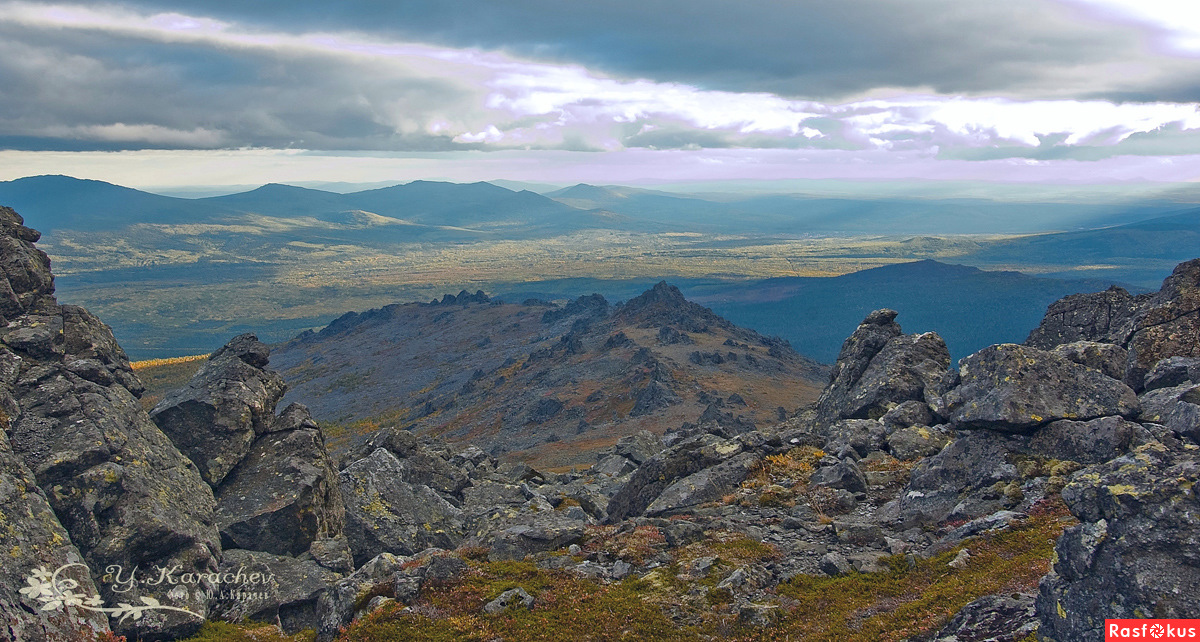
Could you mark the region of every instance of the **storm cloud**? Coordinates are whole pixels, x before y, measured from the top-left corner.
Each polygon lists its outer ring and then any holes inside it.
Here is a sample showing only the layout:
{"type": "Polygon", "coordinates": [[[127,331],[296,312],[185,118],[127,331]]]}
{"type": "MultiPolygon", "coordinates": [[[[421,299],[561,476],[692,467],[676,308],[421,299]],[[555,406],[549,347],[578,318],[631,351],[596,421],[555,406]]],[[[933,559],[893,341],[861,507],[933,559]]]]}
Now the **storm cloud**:
{"type": "Polygon", "coordinates": [[[863,0],[856,2],[599,1],[580,3],[516,0],[509,2],[403,3],[344,0],[338,3],[157,0],[100,5],[0,2],[0,81],[7,90],[0,112],[0,149],[33,151],[263,149],[383,152],[699,150],[718,149],[835,151],[875,159],[902,152],[936,160],[1094,160],[1124,156],[1173,156],[1195,152],[1200,128],[1200,14],[1180,17],[1152,0],[1134,6],[1122,0],[1016,0],[1004,3],[965,3],[960,0],[863,0]]]}

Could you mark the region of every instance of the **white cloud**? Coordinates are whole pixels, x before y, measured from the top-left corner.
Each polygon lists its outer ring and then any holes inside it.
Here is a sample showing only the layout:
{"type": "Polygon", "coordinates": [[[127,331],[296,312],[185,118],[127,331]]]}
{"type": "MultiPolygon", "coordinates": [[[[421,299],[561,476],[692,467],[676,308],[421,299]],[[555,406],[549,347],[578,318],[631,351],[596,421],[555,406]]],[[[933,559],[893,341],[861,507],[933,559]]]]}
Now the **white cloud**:
{"type": "Polygon", "coordinates": [[[1082,7],[1092,13],[1113,21],[1137,24],[1150,29],[1170,52],[1190,56],[1200,56],[1200,4],[1190,0],[1062,0],[1082,7]]]}

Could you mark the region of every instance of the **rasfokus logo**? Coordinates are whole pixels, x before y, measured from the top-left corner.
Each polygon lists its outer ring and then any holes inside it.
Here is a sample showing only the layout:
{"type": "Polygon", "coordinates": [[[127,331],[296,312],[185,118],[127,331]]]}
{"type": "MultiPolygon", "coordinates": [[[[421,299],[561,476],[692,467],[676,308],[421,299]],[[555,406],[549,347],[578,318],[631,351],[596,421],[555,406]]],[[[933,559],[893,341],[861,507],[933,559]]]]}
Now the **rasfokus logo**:
{"type": "Polygon", "coordinates": [[[1162,640],[1163,642],[1181,640],[1200,640],[1200,619],[1110,619],[1105,621],[1105,638],[1106,642],[1117,640],[1162,640]]]}

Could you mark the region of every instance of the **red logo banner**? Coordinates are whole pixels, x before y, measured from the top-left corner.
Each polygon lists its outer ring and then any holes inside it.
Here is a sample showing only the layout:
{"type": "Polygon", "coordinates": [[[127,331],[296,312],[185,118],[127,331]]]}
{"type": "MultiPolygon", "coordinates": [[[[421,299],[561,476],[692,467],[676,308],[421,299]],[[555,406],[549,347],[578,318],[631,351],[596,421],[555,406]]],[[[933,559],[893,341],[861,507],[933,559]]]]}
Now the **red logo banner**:
{"type": "Polygon", "coordinates": [[[1200,641],[1200,619],[1106,619],[1105,624],[1105,642],[1133,640],[1146,640],[1168,642],[1172,642],[1180,640],[1193,640],[1200,641]]]}

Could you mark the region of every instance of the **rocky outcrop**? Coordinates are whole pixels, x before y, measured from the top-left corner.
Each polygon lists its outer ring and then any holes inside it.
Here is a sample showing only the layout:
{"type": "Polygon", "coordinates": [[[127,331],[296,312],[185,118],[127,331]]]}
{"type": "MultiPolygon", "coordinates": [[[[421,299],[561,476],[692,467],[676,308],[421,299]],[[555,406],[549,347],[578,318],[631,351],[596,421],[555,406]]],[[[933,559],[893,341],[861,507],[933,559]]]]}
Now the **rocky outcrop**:
{"type": "Polygon", "coordinates": [[[1125,382],[1137,391],[1142,390],[1146,376],[1160,360],[1170,357],[1200,357],[1200,258],[1178,265],[1156,293],[1134,297],[1124,290],[1116,287],[1102,293],[1073,295],[1051,305],[1040,326],[1032,332],[1026,342],[1029,346],[1046,349],[1080,340],[1095,341],[1114,344],[1126,349],[1128,354],[1123,376],[1125,382]]]}
{"type": "MultiPolygon", "coordinates": [[[[47,256],[31,245],[37,237],[11,209],[0,209],[0,270],[4,273],[0,307],[6,326],[0,330],[0,400],[12,449],[31,473],[92,574],[101,603],[131,602],[144,605],[143,598],[184,610],[148,609],[141,617],[115,621],[119,633],[148,640],[172,638],[196,629],[206,613],[213,586],[206,583],[172,586],[135,582],[128,591],[114,592],[113,574],[160,569],[216,570],[220,546],[213,520],[214,497],[194,466],[148,418],[136,399],[143,389],[108,327],[81,308],[56,304],[47,256]]],[[[48,551],[61,549],[64,540],[43,519],[38,532],[50,541],[28,542],[30,552],[42,555],[47,563],[57,558],[48,551]]],[[[6,466],[7,473],[22,479],[20,471],[6,466]]],[[[57,555],[69,560],[69,551],[57,555]]],[[[34,515],[35,506],[25,506],[34,515]]]]}
{"type": "Polygon", "coordinates": [[[1027,432],[1039,426],[1062,419],[1085,420],[1107,416],[1135,417],[1140,408],[1136,395],[1128,386],[1099,372],[1052,353],[1016,344],[992,345],[960,361],[961,384],[944,395],[945,411],[952,425],[958,428],[983,428],[1008,432],[1027,432]]]}
{"type": "Polygon", "coordinates": [[[279,374],[265,369],[268,362],[268,349],[251,334],[244,334],[234,339],[209,357],[207,362],[185,387],[165,396],[150,413],[154,421],[197,466],[206,482],[215,488],[249,452],[256,436],[269,432],[274,424],[275,407],[287,389],[279,374]]]}
{"type": "Polygon", "coordinates": [[[1061,495],[1081,523],[1067,530],[1057,543],[1054,570],[1042,580],[1038,599],[1039,635],[1049,640],[1068,642],[1098,639],[1104,635],[1104,619],[1137,618],[1188,618],[1195,615],[1195,599],[1200,593],[1200,522],[1196,517],[1200,509],[1192,484],[1200,473],[1200,459],[1192,449],[1175,451],[1153,442],[1108,463],[1076,473],[1061,495]]]}
{"type": "Polygon", "coordinates": [[[938,389],[950,365],[950,354],[944,342],[936,333],[905,335],[894,320],[897,314],[894,310],[881,309],[872,312],[845,342],[831,374],[830,381],[817,404],[817,421],[830,422],[840,419],[878,419],[895,407],[907,401],[926,402],[926,391],[935,396],[943,391],[938,389]]]}
{"type": "Polygon", "coordinates": [[[20,593],[37,582],[47,585],[50,575],[63,568],[63,578],[78,582],[76,592],[89,596],[99,595],[82,557],[59,521],[28,468],[13,452],[4,431],[0,431],[0,549],[9,553],[0,571],[0,613],[4,614],[4,625],[0,627],[0,640],[7,642],[56,642],[60,640],[93,639],[96,635],[109,630],[108,618],[100,613],[87,611],[77,606],[60,609],[42,609],[53,596],[53,591],[29,595],[20,593]]]}
{"type": "Polygon", "coordinates": [[[739,454],[744,449],[739,442],[720,438],[713,435],[703,434],[685,441],[655,456],[640,466],[633,474],[630,479],[609,501],[606,511],[609,521],[618,521],[631,516],[641,515],[660,494],[672,483],[739,454]]]}

